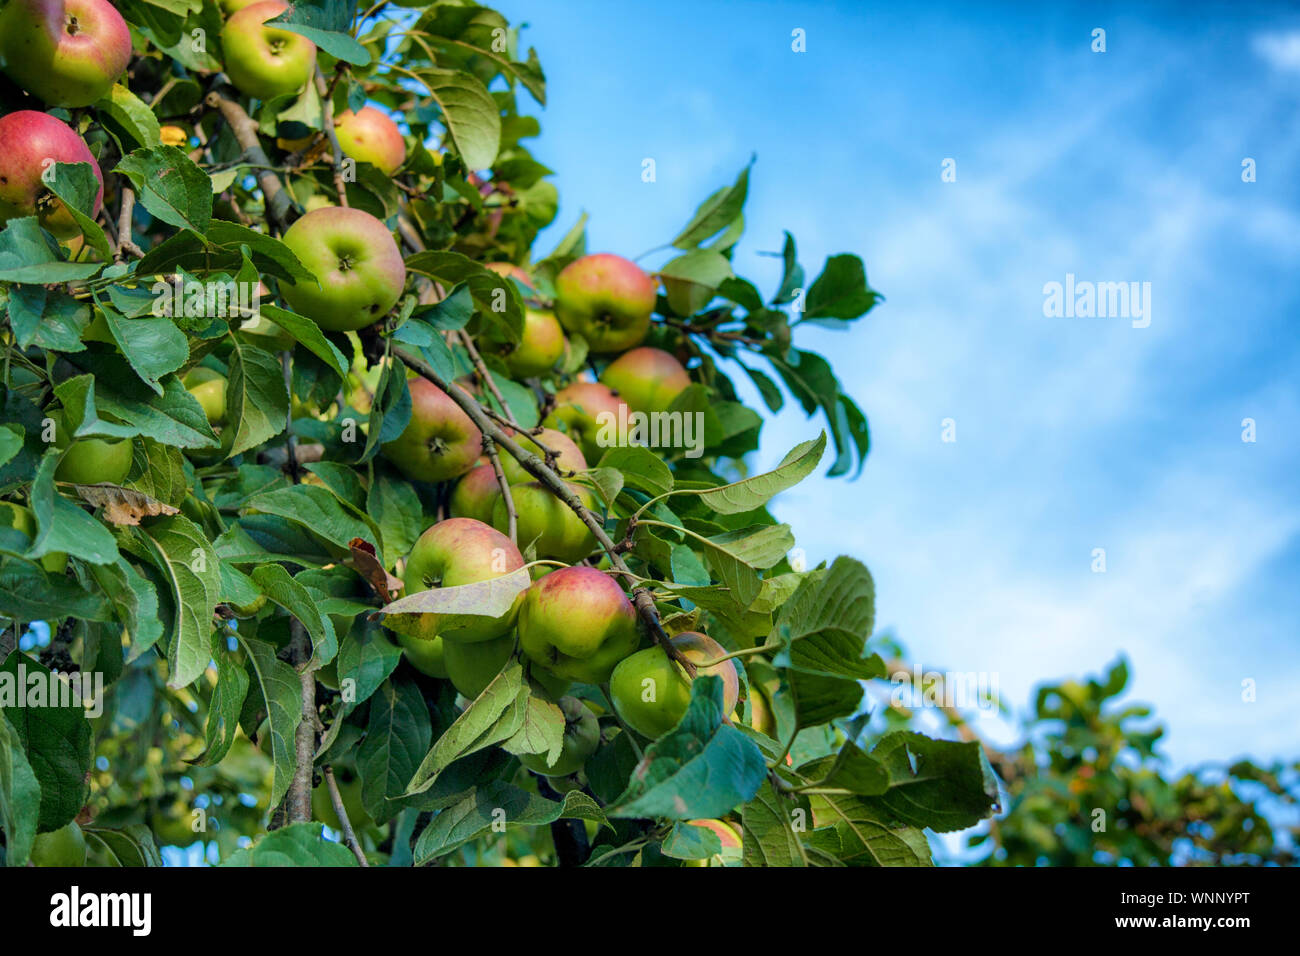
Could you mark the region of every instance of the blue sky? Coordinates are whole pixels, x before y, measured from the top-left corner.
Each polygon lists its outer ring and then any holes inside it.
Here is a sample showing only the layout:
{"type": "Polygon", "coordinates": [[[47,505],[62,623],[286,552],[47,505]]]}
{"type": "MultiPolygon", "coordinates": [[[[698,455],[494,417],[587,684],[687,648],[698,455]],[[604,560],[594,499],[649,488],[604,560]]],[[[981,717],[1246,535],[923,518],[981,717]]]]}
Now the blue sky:
{"type": "MultiPolygon", "coordinates": [[[[812,561],[847,553],[866,561],[878,581],[878,628],[894,630],[926,668],[995,673],[1005,699],[1023,710],[1040,678],[1096,673],[1122,650],[1136,674],[1132,692],[1172,725],[1165,752],[1179,765],[1246,755],[1262,758],[1296,753],[1295,687],[1300,686],[1300,500],[1299,285],[1300,17],[1279,6],[1245,15],[1232,7],[1030,9],[1029,5],[876,10],[857,3],[504,3],[498,4],[540,52],[551,98],[534,152],[557,172],[561,217],[537,247],[544,252],[585,209],[591,250],[634,255],[670,240],[700,201],[757,154],[737,270],[773,290],[782,229],[795,234],[804,266],[815,275],[828,254],[855,251],[887,301],[849,333],[802,329],[799,344],[827,353],[872,422],[873,451],[859,480],[811,478],[778,501],[812,561]],[[1082,280],[1151,283],[1152,324],[1140,330],[1123,318],[1044,318],[1043,286],[1070,273],[1082,280]],[[656,159],[657,182],[641,182],[643,158],[656,159]],[[807,53],[791,52],[793,29],[806,30],[807,53]],[[1257,182],[1242,183],[1243,158],[1256,160],[1257,182]],[[1241,441],[1243,418],[1256,420],[1257,442],[1241,441]],[[1093,548],[1105,548],[1107,572],[1093,573],[1093,548]],[[957,182],[940,181],[945,158],[956,160],[957,182]],[[943,419],[955,420],[957,441],[940,441],[943,419]],[[1096,27],[1106,29],[1106,53],[1091,52],[1096,27]],[[1245,679],[1256,682],[1256,701],[1241,700],[1245,679]]],[[[818,427],[790,411],[768,425],[755,466],[769,466],[818,427]]]]}

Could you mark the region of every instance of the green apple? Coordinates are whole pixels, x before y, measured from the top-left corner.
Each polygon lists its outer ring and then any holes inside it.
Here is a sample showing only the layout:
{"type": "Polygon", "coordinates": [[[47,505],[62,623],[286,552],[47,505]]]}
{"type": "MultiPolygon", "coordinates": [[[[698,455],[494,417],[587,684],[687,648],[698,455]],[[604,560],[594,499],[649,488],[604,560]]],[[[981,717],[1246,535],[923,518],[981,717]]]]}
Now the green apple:
{"type": "Polygon", "coordinates": [[[19,87],[53,107],[85,107],[104,97],[125,70],[132,53],[131,35],[124,19],[108,0],[11,0],[0,9],[0,66],[19,87]]]}
{"type": "Polygon", "coordinates": [[[85,837],[77,823],[73,821],[58,830],[37,834],[33,842],[30,853],[30,860],[36,867],[81,867],[85,865],[87,852],[85,837]]]}
{"type": "Polygon", "coordinates": [[[571,696],[564,696],[557,702],[565,719],[565,727],[562,748],[554,764],[547,764],[548,753],[519,755],[520,763],[527,769],[543,776],[554,777],[568,776],[578,772],[598,747],[601,739],[598,720],[582,701],[571,696]]]}
{"type": "Polygon", "coordinates": [[[549,428],[562,429],[580,448],[587,461],[598,462],[606,447],[601,442],[602,425],[608,422],[616,424],[628,414],[619,410],[628,405],[605,384],[590,382],[577,382],[558,391],[555,396],[556,405],[542,423],[549,428]]]}
{"type": "Polygon", "coordinates": [[[575,681],[600,684],[608,680],[617,663],[633,652],[639,643],[636,612],[620,586],[610,577],[592,568],[580,566],[556,570],[533,583],[525,595],[519,614],[518,626],[521,648],[526,656],[554,674],[575,681]]]}
{"type": "Polygon", "coordinates": [[[451,516],[471,518],[490,524],[492,522],[494,505],[501,496],[501,488],[491,463],[484,463],[476,466],[459,479],[449,501],[449,512],[451,516]]]}
{"type": "Polygon", "coordinates": [[[334,206],[308,212],[287,229],[282,239],[317,281],[297,283],[281,282],[280,288],[292,309],[316,322],[321,328],[330,331],[355,331],[381,321],[401,296],[407,273],[397,244],[383,222],[363,210],[334,206]]]}
{"type": "Polygon", "coordinates": [[[48,413],[55,423],[55,447],[65,450],[55,471],[55,480],[79,484],[94,484],[98,483],[119,484],[125,479],[131,468],[133,460],[133,442],[127,439],[72,438],[61,411],[48,413]]]}
{"type": "MultiPolygon", "coordinates": [[[[569,436],[556,430],[543,428],[537,435],[513,430],[510,435],[524,450],[545,458],[541,445],[556,455],[554,464],[561,476],[586,470],[588,466],[586,459],[579,447],[569,436]]],[[[512,456],[501,451],[500,456],[503,474],[510,485],[533,481],[533,476],[512,456]]]]}
{"type": "Polygon", "coordinates": [[[562,270],[555,279],[556,313],[565,331],[583,336],[593,353],[621,352],[639,345],[647,334],[656,300],[656,288],[652,279],[633,262],[613,254],[594,254],[577,259],[562,270]]]}
{"type": "Polygon", "coordinates": [[[756,684],[751,681],[749,688],[750,718],[749,723],[752,728],[769,737],[776,738],[776,724],[775,713],[766,692],[756,684]]]}
{"type": "Polygon", "coordinates": [[[314,75],[316,60],[316,45],[302,35],[265,24],[290,8],[281,0],[259,0],[231,14],[221,32],[225,71],[237,88],[246,95],[266,100],[282,95],[296,94],[303,90],[314,75]]]}
{"type": "Polygon", "coordinates": [[[470,418],[452,398],[425,378],[414,378],[407,381],[412,402],[411,420],[399,437],[382,445],[382,453],[409,479],[430,482],[448,481],[465,474],[472,469],[482,453],[482,433],[470,418]]]}
{"type": "Polygon", "coordinates": [[[37,216],[41,226],[61,240],[81,235],[80,227],[62,201],[54,197],[42,176],[55,174],[50,162],[70,164],[89,163],[99,184],[91,216],[97,215],[102,205],[103,181],[99,165],[81,137],[68,125],[48,114],[30,110],[22,110],[0,117],[0,217],[0,224],[17,217],[37,216]]]}
{"type": "Polygon", "coordinates": [[[336,134],[343,153],[359,162],[365,162],[374,165],[386,175],[392,176],[403,163],[406,156],[406,145],[401,133],[394,121],[382,111],[372,106],[365,106],[359,113],[347,110],[337,115],[334,120],[336,134]]]}
{"type": "MultiPolygon", "coordinates": [[[[525,546],[535,542],[537,556],[570,563],[580,560],[592,551],[597,542],[592,531],[573,510],[538,481],[510,486],[517,517],[517,540],[525,546]]],[[[504,498],[499,498],[493,508],[493,525],[499,532],[508,529],[508,516],[504,498]]],[[[590,511],[597,508],[594,494],[585,487],[570,483],[568,487],[590,511]]]]}
{"type": "Polygon", "coordinates": [[[261,0],[219,0],[220,7],[227,16],[255,3],[261,0]]]}
{"type": "Polygon", "coordinates": [[[473,643],[448,640],[444,644],[444,661],[448,676],[456,690],[469,700],[475,700],[500,672],[512,655],[516,644],[516,635],[512,632],[491,640],[473,643]]]}
{"type": "Polygon", "coordinates": [[[430,640],[399,633],[396,636],[406,658],[415,669],[427,676],[439,679],[448,679],[448,673],[445,663],[443,640],[439,636],[430,640]]]}
{"type": "MultiPolygon", "coordinates": [[[[517,547],[504,535],[484,523],[468,518],[449,518],[430,527],[417,540],[406,560],[403,576],[406,597],[427,589],[462,586],[497,578],[523,567],[524,561],[517,547]]],[[[441,636],[447,641],[480,642],[502,637],[513,627],[518,608],[523,599],[521,594],[505,614],[497,618],[471,614],[431,613],[420,614],[408,632],[412,637],[428,641],[441,636]]],[[[444,664],[448,647],[444,643],[444,664]]]]}
{"type": "Polygon", "coordinates": [[[561,677],[545,669],[534,661],[528,660],[528,674],[548,698],[557,701],[566,694],[574,681],[567,678],[561,677]]]}
{"type": "Polygon", "coordinates": [[[226,410],[226,402],[227,380],[225,376],[213,369],[202,366],[198,366],[186,373],[182,380],[182,384],[199,403],[203,409],[209,424],[219,424],[224,422],[226,410]]]}
{"type": "Polygon", "coordinates": [[[495,327],[482,336],[481,349],[501,356],[513,378],[524,379],[548,374],[564,355],[566,342],[561,326],[553,314],[526,306],[524,314],[524,326],[519,343],[511,342],[495,327]]]}
{"type": "Polygon", "coordinates": [[[691,384],[689,374],[676,358],[663,350],[647,347],[640,347],[626,352],[607,366],[600,376],[600,380],[626,402],[631,410],[648,414],[667,411],[675,398],[691,384]]]}
{"type": "MultiPolygon", "coordinates": [[[[672,730],[686,712],[690,699],[690,680],[657,644],[629,656],[614,669],[610,682],[611,700],[618,714],[627,725],[648,738],[657,738],[672,730]]],[[[716,641],[699,632],[684,632],[671,638],[673,645],[690,661],[697,664],[722,657],[727,653],[716,641]]],[[[698,670],[697,674],[711,674],[722,678],[724,683],[723,714],[730,715],[736,706],[739,694],[739,679],[734,661],[729,660],[698,670]]]]}
{"type": "MultiPolygon", "coordinates": [[[[10,528],[23,534],[30,542],[35,540],[37,529],[35,515],[27,508],[12,502],[0,502],[0,529],[10,528]]],[[[67,567],[67,554],[62,552],[50,552],[38,560],[46,572],[62,575],[67,567]]]]}

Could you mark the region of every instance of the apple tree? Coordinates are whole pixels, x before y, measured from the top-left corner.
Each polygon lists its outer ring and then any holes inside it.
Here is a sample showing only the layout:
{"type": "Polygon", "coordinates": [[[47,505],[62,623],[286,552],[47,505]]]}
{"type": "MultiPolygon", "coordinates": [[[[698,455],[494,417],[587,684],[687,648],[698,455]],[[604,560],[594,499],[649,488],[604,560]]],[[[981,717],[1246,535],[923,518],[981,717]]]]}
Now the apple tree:
{"type": "Polygon", "coordinates": [[[874,588],[868,569],[849,556],[809,567],[771,501],[819,468],[850,481],[868,453],[867,422],[825,358],[797,344],[803,325],[850,329],[878,303],[859,257],[846,253],[805,274],[793,237],[758,237],[783,263],[779,284],[768,289],[734,272],[751,167],[705,197],[675,236],[645,236],[672,252],[650,271],[619,254],[588,250],[582,218],[549,250],[535,242],[559,211],[551,170],[529,149],[548,90],[539,57],[498,12],[460,0],[359,5],[349,0],[10,0],[0,12],[0,310],[4,310],[0,456],[0,823],[5,862],[158,863],[160,847],[203,843],[208,860],[239,866],[271,854],[304,865],[923,865],[932,862],[927,833],[968,829],[996,809],[996,780],[979,744],[867,729],[862,682],[885,673],[873,646],[874,588]],[[767,472],[751,468],[765,418],[791,400],[807,414],[808,436],[767,472]],[[103,686],[95,700],[34,693],[103,686]]]}

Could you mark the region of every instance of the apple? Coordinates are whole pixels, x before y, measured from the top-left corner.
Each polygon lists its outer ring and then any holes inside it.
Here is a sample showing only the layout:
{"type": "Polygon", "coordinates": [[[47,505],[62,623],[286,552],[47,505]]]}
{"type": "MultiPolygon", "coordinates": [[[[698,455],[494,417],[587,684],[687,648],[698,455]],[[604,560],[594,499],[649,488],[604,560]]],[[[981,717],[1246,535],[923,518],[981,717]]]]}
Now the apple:
{"type": "Polygon", "coordinates": [[[333,206],[310,211],[292,224],[282,238],[318,282],[281,283],[281,289],[291,308],[329,331],[355,331],[380,321],[400,298],[407,274],[401,253],[388,228],[379,219],[359,209],[333,206]]]}
{"type": "Polygon", "coordinates": [[[597,462],[605,450],[599,442],[603,414],[611,415],[614,422],[620,421],[620,408],[628,405],[606,385],[593,382],[576,382],[556,392],[556,404],[542,424],[551,428],[563,428],[566,434],[577,443],[588,461],[597,462]]]}
{"type": "Polygon", "coordinates": [[[547,765],[547,753],[519,755],[520,762],[526,769],[547,777],[558,777],[569,776],[578,772],[598,747],[601,739],[598,720],[582,701],[572,696],[560,697],[557,702],[565,718],[565,727],[562,748],[553,765],[547,765]]]}
{"type": "MultiPolygon", "coordinates": [[[[686,712],[691,694],[690,681],[661,647],[657,645],[630,655],[615,668],[610,681],[611,700],[618,714],[627,725],[648,738],[657,738],[672,730],[686,712]]],[[[684,632],[671,638],[673,644],[690,662],[699,663],[725,656],[726,650],[714,640],[699,632],[684,632]]],[[[700,668],[696,674],[711,674],[722,678],[724,683],[723,714],[730,715],[735,708],[739,697],[739,679],[734,661],[728,660],[706,668],[700,668]]]]}
{"type": "Polygon", "coordinates": [[[561,677],[545,669],[535,662],[528,660],[528,675],[544,693],[549,699],[557,701],[566,694],[573,682],[569,679],[561,677]]]}
{"type": "Polygon", "coordinates": [[[225,71],[237,88],[246,95],[266,100],[282,95],[300,93],[314,75],[316,63],[316,48],[314,43],[301,35],[265,24],[290,8],[283,0],[258,0],[231,14],[221,32],[225,71]]]}
{"type": "Polygon", "coordinates": [[[37,834],[33,841],[30,853],[30,860],[36,867],[81,867],[85,865],[87,850],[85,837],[77,823],[74,821],[57,830],[37,834]]]}
{"type": "MultiPolygon", "coordinates": [[[[12,502],[0,502],[0,529],[10,528],[23,534],[29,542],[34,541],[37,531],[35,515],[27,508],[12,502]]],[[[67,563],[67,554],[62,552],[50,552],[38,560],[45,571],[60,575],[64,573],[67,563]]]]}
{"type": "MultiPolygon", "coordinates": [[[[591,530],[573,510],[539,482],[510,485],[517,516],[517,540],[525,546],[535,542],[537,556],[571,563],[581,560],[593,550],[597,542],[591,530]]],[[[499,531],[508,528],[508,516],[503,497],[494,504],[492,525],[499,531]]],[[[584,487],[569,483],[569,487],[588,509],[595,511],[597,504],[593,493],[584,487]]]]}
{"type": "Polygon", "coordinates": [[[454,489],[449,502],[449,513],[454,517],[472,518],[490,524],[493,516],[493,509],[501,494],[500,486],[494,470],[489,462],[474,467],[459,480],[454,489]]]}
{"type": "Polygon", "coordinates": [[[723,821],[712,819],[698,819],[688,821],[690,825],[708,829],[719,837],[722,848],[721,852],[708,858],[683,861],[683,866],[692,867],[706,867],[712,864],[725,866],[728,860],[739,860],[744,842],[734,827],[723,821]]]}
{"type": "MultiPolygon", "coordinates": [[[[556,454],[555,464],[562,477],[569,472],[580,472],[588,469],[587,461],[581,450],[570,437],[559,431],[544,428],[537,434],[512,431],[511,436],[524,450],[544,458],[544,453],[538,443],[556,454]]],[[[502,452],[500,456],[503,474],[510,485],[533,481],[532,475],[512,456],[502,452]]]]}
{"type": "Polygon", "coordinates": [[[531,293],[536,294],[537,290],[531,278],[524,269],[514,264],[506,262],[491,262],[483,264],[485,267],[503,277],[513,279],[520,283],[531,293]]]}
{"type": "Polygon", "coordinates": [[[97,215],[102,205],[103,178],[98,164],[83,140],[70,126],[43,112],[23,110],[0,117],[0,201],[0,223],[19,217],[37,215],[41,226],[57,237],[66,239],[80,234],[80,228],[65,205],[50,193],[41,174],[54,162],[90,164],[99,185],[92,214],[97,215]]]}
{"type": "Polygon", "coordinates": [[[449,640],[444,643],[444,661],[448,676],[456,690],[469,700],[475,700],[500,672],[514,652],[516,637],[513,632],[491,640],[474,643],[467,643],[449,640]]]}
{"type": "Polygon", "coordinates": [[[631,410],[648,414],[667,411],[675,398],[691,384],[689,374],[676,358],[663,350],[647,347],[638,347],[625,353],[608,365],[600,376],[600,380],[626,402],[631,410]]]}
{"type": "Polygon", "coordinates": [[[656,287],[650,277],[633,262],[613,254],[594,254],[577,259],[562,270],[555,279],[556,313],[565,330],[583,336],[593,353],[621,352],[639,345],[647,334],[656,300],[656,287]]]}
{"type": "MultiPolygon", "coordinates": [[[[498,577],[523,567],[524,561],[517,547],[504,535],[482,522],[467,518],[449,518],[428,528],[414,544],[406,562],[403,574],[406,596],[431,588],[451,587],[475,583],[498,577]]],[[[520,594],[507,613],[498,618],[476,615],[426,613],[419,616],[410,636],[428,641],[441,636],[447,641],[478,642],[491,640],[507,633],[513,626],[518,608],[524,597],[520,594]]],[[[444,643],[444,663],[448,648],[444,643]]]]}
{"type": "Polygon", "coordinates": [[[554,674],[578,682],[600,684],[608,680],[617,663],[634,652],[639,642],[636,612],[623,590],[612,578],[590,567],[580,566],[559,569],[534,582],[525,594],[519,614],[518,627],[521,649],[526,656],[554,674]]]}
{"type": "Polygon", "coordinates": [[[429,640],[399,633],[395,635],[409,663],[417,670],[427,676],[439,679],[445,679],[449,676],[445,663],[444,643],[439,636],[429,640]]]}
{"type": "Polygon", "coordinates": [[[121,14],[106,0],[12,0],[0,10],[0,66],[17,85],[53,107],[86,107],[105,96],[125,70],[133,50],[129,29],[121,14]]]}
{"type": "Polygon", "coordinates": [[[127,439],[72,438],[62,412],[48,413],[55,423],[55,447],[65,451],[55,471],[55,480],[77,484],[92,484],[99,483],[120,484],[129,473],[133,460],[133,442],[127,439]]]}
{"type": "Polygon", "coordinates": [[[223,13],[229,15],[238,11],[254,3],[259,2],[259,0],[219,0],[220,5],[223,13]]]}
{"type": "Polygon", "coordinates": [[[470,418],[451,397],[426,379],[413,377],[408,383],[412,404],[411,420],[399,437],[381,446],[383,454],[409,479],[430,482],[446,481],[461,476],[473,468],[482,451],[482,434],[470,418]]]}
{"type": "Polygon", "coordinates": [[[566,341],[561,326],[553,314],[527,307],[524,312],[524,327],[519,343],[511,342],[494,329],[483,336],[482,345],[483,350],[501,356],[511,376],[520,379],[547,375],[565,354],[566,341]]]}
{"type": "Polygon", "coordinates": [[[749,689],[750,717],[749,723],[752,728],[769,737],[775,738],[777,730],[774,710],[766,692],[756,684],[751,681],[749,689]]]}
{"type": "Polygon", "coordinates": [[[213,369],[202,366],[198,366],[186,373],[181,382],[200,404],[210,425],[224,423],[226,409],[227,380],[225,376],[213,369]]]}
{"type": "Polygon", "coordinates": [[[343,152],[358,162],[370,163],[389,176],[393,175],[406,159],[406,144],[398,127],[390,117],[376,107],[366,106],[359,112],[347,110],[337,115],[334,120],[336,134],[343,152]]]}

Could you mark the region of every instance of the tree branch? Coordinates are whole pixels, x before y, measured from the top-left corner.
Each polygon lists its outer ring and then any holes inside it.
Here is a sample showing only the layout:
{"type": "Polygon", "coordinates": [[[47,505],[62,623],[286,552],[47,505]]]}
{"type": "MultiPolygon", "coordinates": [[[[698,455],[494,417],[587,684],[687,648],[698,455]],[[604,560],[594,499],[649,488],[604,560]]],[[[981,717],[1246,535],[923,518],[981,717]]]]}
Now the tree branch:
{"type": "Polygon", "coordinates": [[[334,810],[340,822],[345,843],[352,851],[361,867],[369,867],[368,861],[360,846],[351,824],[345,807],[331,766],[327,765],[322,769],[334,810]]]}
{"type": "Polygon", "coordinates": [[[293,210],[292,199],[276,174],[268,168],[272,165],[261,145],[256,124],[247,114],[237,101],[218,88],[207,94],[205,101],[207,105],[217,108],[244,152],[244,156],[252,165],[265,168],[258,172],[257,179],[263,193],[267,215],[281,231],[288,226],[293,210]]]}
{"type": "Polygon", "coordinates": [[[503,470],[495,444],[492,438],[485,436],[483,441],[484,449],[490,461],[504,501],[508,520],[508,535],[512,543],[518,544],[517,531],[517,513],[510,487],[503,470]]]}
{"type": "Polygon", "coordinates": [[[325,134],[330,144],[333,155],[332,172],[338,199],[338,206],[347,207],[346,187],[342,172],[343,154],[335,128],[331,98],[332,85],[327,84],[318,63],[315,69],[315,85],[322,99],[322,111],[325,134]]]}

